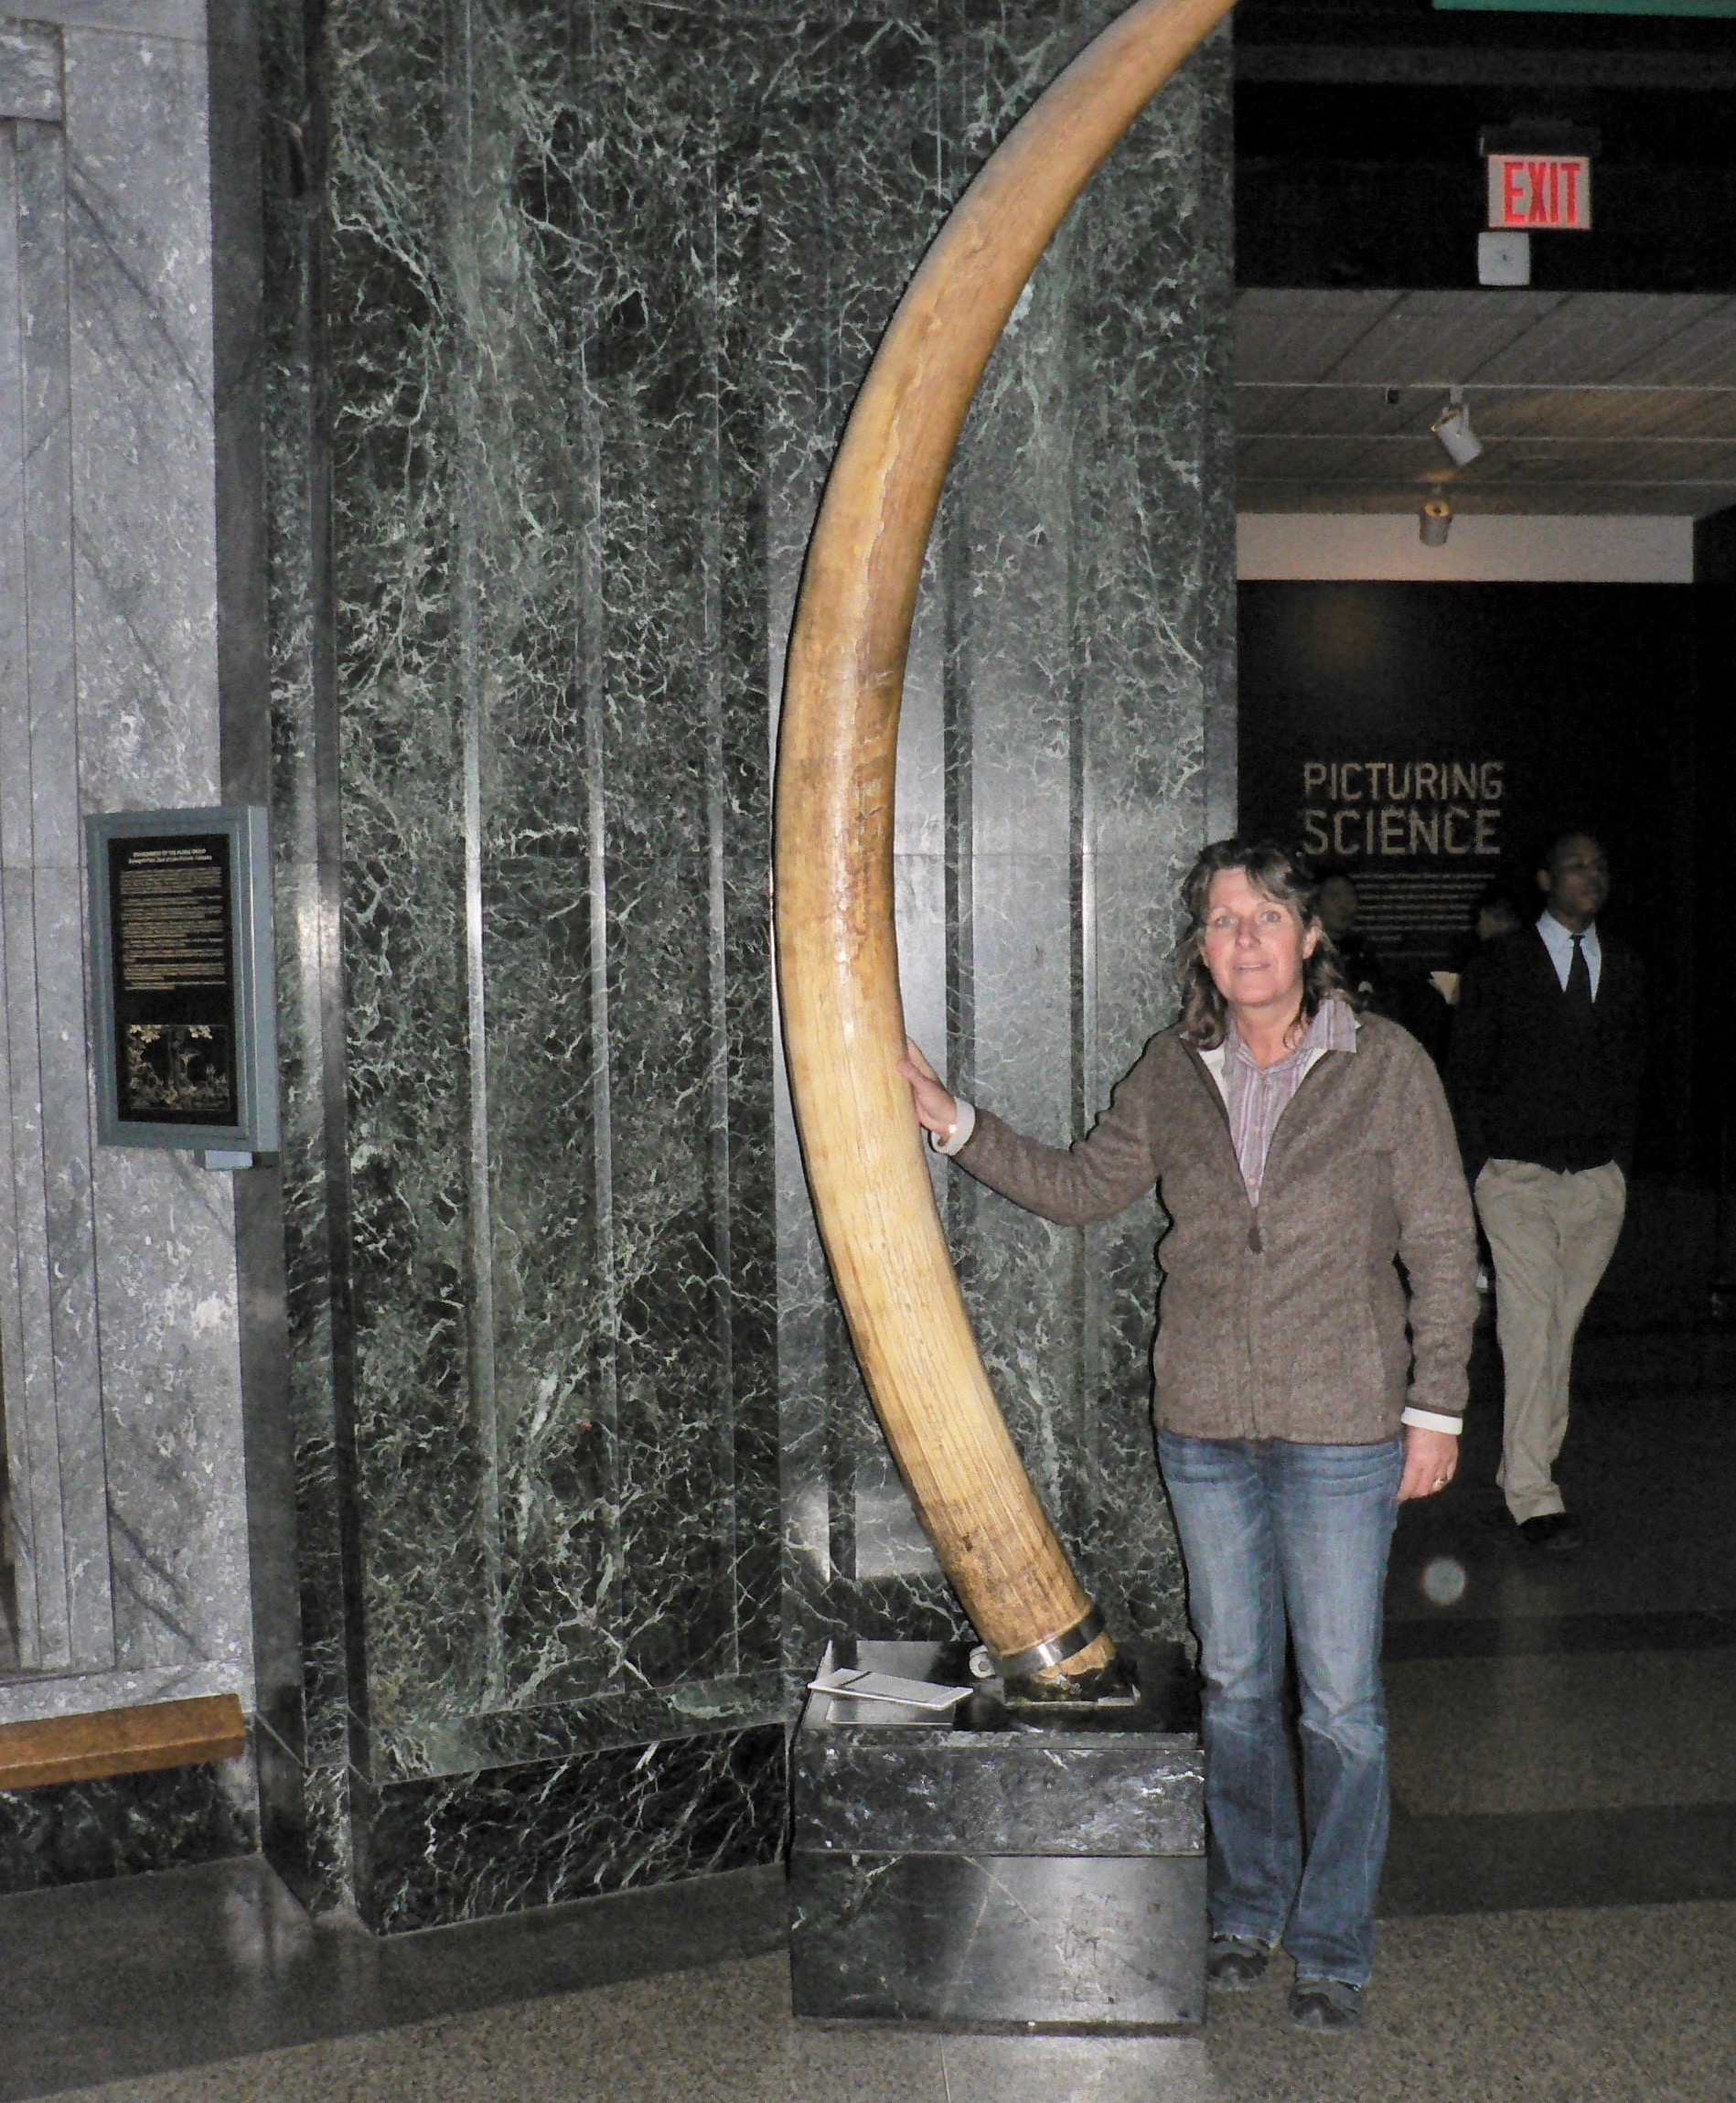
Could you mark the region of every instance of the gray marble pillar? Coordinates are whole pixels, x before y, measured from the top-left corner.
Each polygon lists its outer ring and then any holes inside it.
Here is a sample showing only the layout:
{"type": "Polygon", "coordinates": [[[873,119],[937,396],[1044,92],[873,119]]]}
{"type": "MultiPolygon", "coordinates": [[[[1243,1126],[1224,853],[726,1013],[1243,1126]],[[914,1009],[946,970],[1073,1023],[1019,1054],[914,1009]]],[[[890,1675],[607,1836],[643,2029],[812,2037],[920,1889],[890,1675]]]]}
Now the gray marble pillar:
{"type": "MultiPolygon", "coordinates": [[[[253,1681],[234,1188],[188,1154],[96,1145],[91,1117],[81,817],[91,812],[212,804],[221,798],[208,45],[204,7],[186,0],[32,0],[27,21],[0,19],[0,1401],[16,1530],[19,1671],[0,1680],[0,1723],[232,1690],[251,1708],[253,1681]]],[[[0,1890],[140,1870],[248,1849],[255,1834],[251,1770],[234,1765],[0,1797],[0,1890]]]]}
{"type": "Polygon", "coordinates": [[[109,1707],[175,1694],[252,1690],[231,1186],[183,1154],[94,1146],[90,1116],[80,815],[219,800],[208,79],[201,9],[44,3],[27,24],[0,23],[0,936],[5,942],[6,1142],[0,1183],[7,1241],[18,1253],[0,1284],[0,1340],[15,1503],[21,1520],[21,1678],[0,1689],[0,1721],[109,1707]]]}

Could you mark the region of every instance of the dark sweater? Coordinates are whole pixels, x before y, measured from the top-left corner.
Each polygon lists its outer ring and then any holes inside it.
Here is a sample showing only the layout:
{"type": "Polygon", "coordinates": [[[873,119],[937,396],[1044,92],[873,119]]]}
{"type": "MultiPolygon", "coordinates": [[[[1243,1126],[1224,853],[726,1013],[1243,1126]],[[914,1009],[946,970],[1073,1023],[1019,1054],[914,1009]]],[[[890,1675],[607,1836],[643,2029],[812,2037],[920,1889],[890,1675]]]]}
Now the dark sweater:
{"type": "Polygon", "coordinates": [[[1488,943],[1465,969],[1452,1032],[1448,1081],[1467,1171],[1473,1177],[1490,1158],[1514,1159],[1558,1171],[1581,1171],[1616,1161],[1625,1171],[1631,1164],[1644,1046],[1644,998],[1642,969],[1632,950],[1599,930],[1602,967],[1591,1016],[1575,1014],[1539,933],[1531,927],[1488,943]]]}

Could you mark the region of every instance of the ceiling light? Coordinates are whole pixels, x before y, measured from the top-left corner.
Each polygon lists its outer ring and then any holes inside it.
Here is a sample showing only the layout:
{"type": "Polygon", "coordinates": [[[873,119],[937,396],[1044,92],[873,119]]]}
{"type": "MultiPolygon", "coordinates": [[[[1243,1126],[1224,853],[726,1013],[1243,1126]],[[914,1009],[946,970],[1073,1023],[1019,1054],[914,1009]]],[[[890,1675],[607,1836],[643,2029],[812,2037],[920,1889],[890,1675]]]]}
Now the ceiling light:
{"type": "Polygon", "coordinates": [[[1420,510],[1419,530],[1420,542],[1425,547],[1437,548],[1443,546],[1447,542],[1453,515],[1451,504],[1443,499],[1432,499],[1424,503],[1420,510]]]}
{"type": "Polygon", "coordinates": [[[1457,467],[1466,467],[1483,453],[1484,445],[1472,430],[1469,410],[1461,389],[1453,388],[1449,391],[1448,402],[1431,425],[1431,430],[1457,467]]]}

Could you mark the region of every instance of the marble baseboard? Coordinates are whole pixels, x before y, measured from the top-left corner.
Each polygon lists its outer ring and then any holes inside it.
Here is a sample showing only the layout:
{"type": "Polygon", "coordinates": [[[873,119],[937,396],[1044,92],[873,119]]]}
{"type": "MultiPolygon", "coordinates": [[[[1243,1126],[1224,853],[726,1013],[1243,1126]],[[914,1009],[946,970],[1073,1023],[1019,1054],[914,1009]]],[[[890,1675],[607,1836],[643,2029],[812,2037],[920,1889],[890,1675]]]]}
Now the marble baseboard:
{"type": "Polygon", "coordinates": [[[352,1819],[353,1774],[341,1761],[306,1764],[262,1729],[258,1735],[261,1806],[261,1852],[307,1912],[316,1917],[337,1912],[352,1913],[356,1906],[355,1833],[352,1819]]]}
{"type": "Polygon", "coordinates": [[[631,1688],[614,1693],[563,1700],[553,1693],[540,1704],[440,1717],[370,1716],[368,1734],[368,1773],[380,1786],[540,1763],[545,1765],[587,1754],[688,1739],[701,1733],[740,1732],[760,1726],[782,1726],[800,1705],[788,1700],[782,1674],[769,1669],[713,1679],[688,1679],[661,1689],[631,1688]]]}
{"type": "Polygon", "coordinates": [[[0,1792],[0,1895],[123,1877],[253,1854],[259,1846],[252,1765],[245,1758],[216,1765],[189,1767],[27,1791],[0,1792]]]}
{"type": "Polygon", "coordinates": [[[375,1786],[350,1779],[358,1858],[357,1902],[363,1919],[376,1932],[391,1934],[516,1912],[601,1894],[770,1862],[783,1847],[788,1786],[785,1729],[778,1723],[418,1782],[375,1786]]]}
{"type": "Polygon", "coordinates": [[[348,1833],[348,1771],[341,1766],[312,1766],[262,1719],[254,1720],[254,1742],[258,1788],[260,1853],[309,1914],[317,1916],[346,1907],[351,1899],[348,1833]]]}

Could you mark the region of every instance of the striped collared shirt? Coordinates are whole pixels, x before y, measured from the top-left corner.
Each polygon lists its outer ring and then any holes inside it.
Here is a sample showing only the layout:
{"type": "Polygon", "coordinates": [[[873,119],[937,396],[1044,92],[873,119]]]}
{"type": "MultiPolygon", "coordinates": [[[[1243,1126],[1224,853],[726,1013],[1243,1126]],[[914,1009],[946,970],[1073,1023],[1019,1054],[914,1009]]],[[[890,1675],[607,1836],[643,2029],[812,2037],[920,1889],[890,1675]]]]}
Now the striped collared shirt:
{"type": "Polygon", "coordinates": [[[1345,1001],[1332,996],[1322,1003],[1298,1048],[1264,1069],[1253,1061],[1230,1022],[1227,1029],[1221,1078],[1234,1145],[1250,1203],[1258,1207],[1270,1143],[1283,1112],[1317,1058],[1331,1051],[1355,1053],[1356,1019],[1345,1001]]]}

